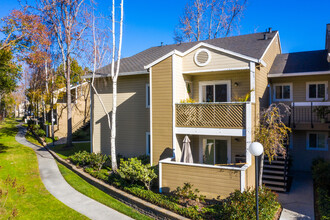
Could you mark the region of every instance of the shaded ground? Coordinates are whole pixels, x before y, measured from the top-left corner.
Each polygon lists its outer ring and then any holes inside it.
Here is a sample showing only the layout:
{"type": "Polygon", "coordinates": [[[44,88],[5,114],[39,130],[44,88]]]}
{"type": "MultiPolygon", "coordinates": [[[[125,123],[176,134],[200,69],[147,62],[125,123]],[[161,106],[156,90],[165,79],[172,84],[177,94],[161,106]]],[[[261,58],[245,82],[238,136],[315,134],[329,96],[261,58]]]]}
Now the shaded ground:
{"type": "Polygon", "coordinates": [[[283,207],[284,208],[280,219],[283,220],[297,220],[295,219],[304,220],[314,220],[314,206],[313,187],[313,183],[312,176],[310,172],[294,172],[291,188],[289,193],[279,193],[279,200],[283,207]]]}

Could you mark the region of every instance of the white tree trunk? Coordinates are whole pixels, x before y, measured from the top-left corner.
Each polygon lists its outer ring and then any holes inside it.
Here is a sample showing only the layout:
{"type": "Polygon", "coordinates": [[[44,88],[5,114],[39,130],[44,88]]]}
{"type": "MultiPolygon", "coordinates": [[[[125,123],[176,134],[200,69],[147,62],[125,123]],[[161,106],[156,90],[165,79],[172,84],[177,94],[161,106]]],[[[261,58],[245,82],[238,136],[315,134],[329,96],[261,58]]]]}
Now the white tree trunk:
{"type": "Polygon", "coordinates": [[[112,115],[111,120],[112,124],[111,129],[111,154],[112,166],[112,170],[115,171],[117,170],[116,149],[116,120],[117,102],[117,79],[116,77],[113,81],[113,86],[112,105],[112,115]]]}

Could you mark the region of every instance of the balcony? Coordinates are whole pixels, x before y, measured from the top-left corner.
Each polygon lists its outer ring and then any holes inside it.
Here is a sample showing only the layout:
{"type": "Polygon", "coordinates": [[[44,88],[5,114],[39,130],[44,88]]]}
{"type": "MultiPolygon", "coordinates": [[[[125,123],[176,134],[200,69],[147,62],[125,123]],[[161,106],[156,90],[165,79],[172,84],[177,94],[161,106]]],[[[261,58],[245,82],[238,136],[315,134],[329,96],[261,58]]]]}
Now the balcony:
{"type": "Polygon", "coordinates": [[[291,105],[291,115],[289,118],[289,125],[295,129],[305,129],[309,128],[326,129],[330,129],[330,102],[293,102],[291,105]]]}
{"type": "Polygon", "coordinates": [[[184,103],[176,104],[176,127],[197,128],[213,128],[236,129],[245,129],[246,125],[246,103],[241,102],[237,103],[184,103]]]}

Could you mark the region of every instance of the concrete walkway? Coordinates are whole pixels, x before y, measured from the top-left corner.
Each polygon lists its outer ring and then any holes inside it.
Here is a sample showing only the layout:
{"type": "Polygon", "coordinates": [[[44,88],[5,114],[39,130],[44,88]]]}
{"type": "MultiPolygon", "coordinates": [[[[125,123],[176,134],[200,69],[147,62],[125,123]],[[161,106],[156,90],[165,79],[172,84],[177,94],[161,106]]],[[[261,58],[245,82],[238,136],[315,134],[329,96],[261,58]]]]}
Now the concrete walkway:
{"type": "Polygon", "coordinates": [[[19,125],[19,131],[16,137],[16,141],[26,146],[32,148],[36,152],[38,160],[39,166],[40,175],[43,182],[47,190],[55,197],[69,207],[86,216],[91,219],[95,220],[114,219],[121,219],[125,220],[131,218],[112,209],[82,194],[77,191],[68,184],[63,177],[60,172],[54,159],[50,153],[44,148],[33,144],[29,142],[25,139],[26,128],[19,125]]]}
{"type": "Polygon", "coordinates": [[[279,200],[283,207],[284,208],[281,215],[280,220],[314,220],[314,205],[313,186],[313,182],[312,178],[311,173],[307,172],[295,172],[293,176],[293,180],[291,188],[289,193],[279,193],[279,200]]]}

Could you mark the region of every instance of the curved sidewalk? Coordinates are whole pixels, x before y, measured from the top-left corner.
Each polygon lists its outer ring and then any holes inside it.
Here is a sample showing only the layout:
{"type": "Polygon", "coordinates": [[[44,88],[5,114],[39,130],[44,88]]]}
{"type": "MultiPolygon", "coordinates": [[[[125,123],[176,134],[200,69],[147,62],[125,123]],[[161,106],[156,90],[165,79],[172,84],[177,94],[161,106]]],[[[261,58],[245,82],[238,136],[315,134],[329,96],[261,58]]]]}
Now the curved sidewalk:
{"type": "Polygon", "coordinates": [[[91,219],[95,220],[114,219],[121,219],[125,220],[131,218],[96,201],[84,195],[77,191],[68,184],[63,177],[60,172],[54,159],[50,153],[44,148],[33,144],[29,142],[25,139],[26,128],[19,125],[19,131],[16,136],[16,141],[26,146],[32,148],[36,152],[38,160],[40,174],[42,181],[49,192],[55,197],[69,207],[86,216],[91,219]]]}

